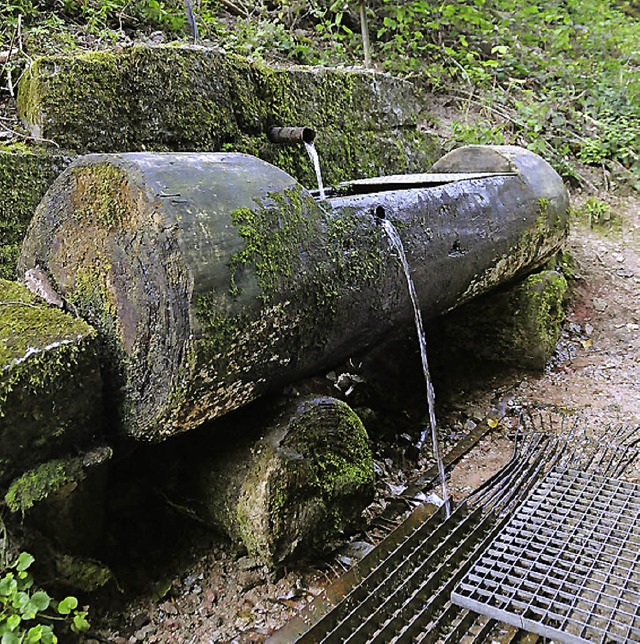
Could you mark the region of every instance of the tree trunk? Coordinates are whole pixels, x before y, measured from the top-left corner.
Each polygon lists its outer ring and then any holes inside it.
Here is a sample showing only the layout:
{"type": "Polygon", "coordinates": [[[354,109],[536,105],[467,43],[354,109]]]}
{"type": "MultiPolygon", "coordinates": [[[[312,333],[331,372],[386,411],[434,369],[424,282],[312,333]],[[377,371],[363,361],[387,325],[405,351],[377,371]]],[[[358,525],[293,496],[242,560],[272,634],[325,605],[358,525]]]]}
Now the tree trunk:
{"type": "MultiPolygon", "coordinates": [[[[40,205],[28,233],[19,267],[21,273],[37,265],[49,273],[59,293],[101,332],[107,389],[117,409],[117,423],[123,433],[142,440],[159,440],[240,407],[265,392],[339,362],[413,316],[402,273],[374,213],[384,213],[400,229],[425,317],[432,317],[539,265],[558,249],[565,235],[567,196],[560,177],[541,158],[518,148],[487,149],[487,172],[498,166],[500,174],[489,176],[424,175],[366,182],[367,194],[347,194],[318,202],[286,173],[253,157],[239,154],[165,154],[140,153],[82,156],[58,178],[40,205]]],[[[447,156],[456,170],[464,170],[464,151],[447,156]]],[[[353,182],[342,191],[356,193],[364,188],[353,182]]]]}

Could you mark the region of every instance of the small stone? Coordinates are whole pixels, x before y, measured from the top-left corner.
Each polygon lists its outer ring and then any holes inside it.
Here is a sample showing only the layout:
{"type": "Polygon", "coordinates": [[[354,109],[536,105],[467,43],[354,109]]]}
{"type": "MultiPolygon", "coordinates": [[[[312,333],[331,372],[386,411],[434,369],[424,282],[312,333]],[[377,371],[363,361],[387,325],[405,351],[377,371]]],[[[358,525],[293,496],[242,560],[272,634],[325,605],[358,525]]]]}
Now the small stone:
{"type": "Polygon", "coordinates": [[[262,576],[259,571],[253,570],[247,571],[242,571],[238,573],[237,578],[237,582],[244,592],[245,592],[263,583],[262,576]]]}
{"type": "Polygon", "coordinates": [[[608,307],[608,303],[603,299],[594,296],[593,300],[593,304],[596,311],[601,313],[605,311],[608,307]]]}
{"type": "Polygon", "coordinates": [[[248,556],[244,556],[238,559],[237,564],[240,570],[252,570],[257,569],[260,565],[255,558],[248,556]]]}
{"type": "Polygon", "coordinates": [[[174,603],[169,601],[165,601],[157,607],[164,612],[169,615],[176,615],[178,612],[178,610],[174,603]]]}
{"type": "Polygon", "coordinates": [[[149,623],[150,619],[148,614],[144,612],[139,612],[141,613],[136,614],[132,622],[134,629],[139,630],[144,626],[149,623]]]}

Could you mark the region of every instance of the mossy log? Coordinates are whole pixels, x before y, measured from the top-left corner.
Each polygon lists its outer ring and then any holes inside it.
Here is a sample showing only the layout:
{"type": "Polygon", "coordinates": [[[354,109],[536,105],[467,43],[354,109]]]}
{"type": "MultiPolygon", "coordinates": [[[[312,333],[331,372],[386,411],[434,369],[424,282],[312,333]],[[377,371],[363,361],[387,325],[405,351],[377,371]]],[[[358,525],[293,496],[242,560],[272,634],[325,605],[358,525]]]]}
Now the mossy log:
{"type": "Polygon", "coordinates": [[[23,272],[37,265],[49,273],[59,293],[97,328],[102,339],[107,387],[124,433],[137,439],[160,440],[244,405],[265,392],[334,364],[371,344],[393,328],[413,319],[403,274],[374,213],[384,211],[401,232],[424,315],[430,318],[540,265],[559,248],[566,234],[567,194],[560,178],[542,159],[517,147],[489,151],[486,171],[492,171],[493,157],[508,158],[508,172],[483,178],[431,176],[403,189],[390,189],[387,184],[369,186],[370,194],[345,195],[318,202],[288,174],[255,158],[240,154],[153,154],[91,155],[78,159],[58,179],[40,204],[24,245],[19,268],[23,272]]]}
{"type": "Polygon", "coordinates": [[[245,545],[250,554],[271,566],[293,558],[325,550],[356,521],[373,497],[373,462],[366,432],[359,418],[346,403],[327,397],[306,397],[289,403],[275,421],[256,439],[238,439],[226,450],[199,448],[191,471],[204,517],[224,530],[232,539],[245,545]]]}
{"type": "Polygon", "coordinates": [[[443,318],[441,325],[448,344],[458,349],[462,348],[478,358],[535,370],[543,369],[555,351],[561,332],[561,326],[565,316],[563,302],[567,288],[567,282],[563,275],[554,270],[545,270],[531,275],[514,285],[507,286],[462,306],[443,318]]]}
{"type": "Polygon", "coordinates": [[[102,389],[96,332],[86,323],[50,306],[19,284],[0,279],[0,480],[24,471],[40,461],[66,453],[70,449],[84,445],[103,430],[104,415],[103,410],[102,389]]]}

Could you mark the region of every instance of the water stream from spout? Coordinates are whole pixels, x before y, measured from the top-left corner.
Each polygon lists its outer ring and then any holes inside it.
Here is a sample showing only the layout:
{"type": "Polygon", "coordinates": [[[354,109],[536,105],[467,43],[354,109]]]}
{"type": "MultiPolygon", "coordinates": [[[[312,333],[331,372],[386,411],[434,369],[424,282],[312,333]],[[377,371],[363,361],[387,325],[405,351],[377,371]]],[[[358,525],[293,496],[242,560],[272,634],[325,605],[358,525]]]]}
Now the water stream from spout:
{"type": "Polygon", "coordinates": [[[414,318],[419,345],[423,370],[426,386],[429,421],[429,428],[423,429],[417,446],[418,450],[422,448],[427,439],[428,429],[430,429],[434,457],[437,464],[442,490],[442,499],[447,519],[450,515],[450,506],[443,460],[440,452],[436,429],[435,402],[435,394],[428,365],[426,339],[417,295],[413,281],[410,274],[409,266],[402,241],[395,227],[389,219],[383,218],[381,223],[392,246],[397,253],[405,276],[414,312],[414,318]]]}
{"type": "Polygon", "coordinates": [[[320,167],[319,159],[317,151],[313,142],[308,142],[304,142],[307,151],[311,160],[313,164],[318,184],[319,197],[321,201],[326,199],[326,197],[320,167]]]}

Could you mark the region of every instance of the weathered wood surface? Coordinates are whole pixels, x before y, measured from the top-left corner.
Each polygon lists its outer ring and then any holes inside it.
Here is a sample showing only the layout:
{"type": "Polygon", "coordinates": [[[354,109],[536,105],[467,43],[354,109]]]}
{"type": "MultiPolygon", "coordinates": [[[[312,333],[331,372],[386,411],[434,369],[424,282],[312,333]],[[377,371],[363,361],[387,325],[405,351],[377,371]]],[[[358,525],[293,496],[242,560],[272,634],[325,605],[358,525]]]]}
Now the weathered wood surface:
{"type": "MultiPolygon", "coordinates": [[[[37,265],[49,273],[60,294],[100,330],[109,394],[115,403],[120,430],[136,439],[159,440],[240,407],[265,392],[336,363],[380,338],[393,327],[413,319],[404,279],[373,212],[381,207],[397,226],[403,239],[425,317],[434,316],[538,266],[560,247],[566,232],[567,194],[560,178],[542,159],[517,147],[489,151],[489,167],[494,156],[509,161],[506,175],[343,197],[317,202],[287,174],[255,158],[237,154],[155,154],[89,155],[78,160],[60,176],[40,205],[27,236],[19,266],[22,273],[37,265]]],[[[454,153],[452,165],[464,172],[464,153],[454,153]]]]}
{"type": "Polygon", "coordinates": [[[256,436],[236,437],[232,445],[221,453],[211,445],[211,436],[195,443],[196,451],[189,471],[183,478],[192,478],[193,486],[189,496],[198,500],[202,518],[217,525],[234,540],[245,545],[249,553],[272,567],[285,561],[325,550],[360,518],[362,511],[373,499],[373,460],[366,431],[357,415],[346,403],[330,397],[310,396],[289,402],[273,422],[256,436]]]}

